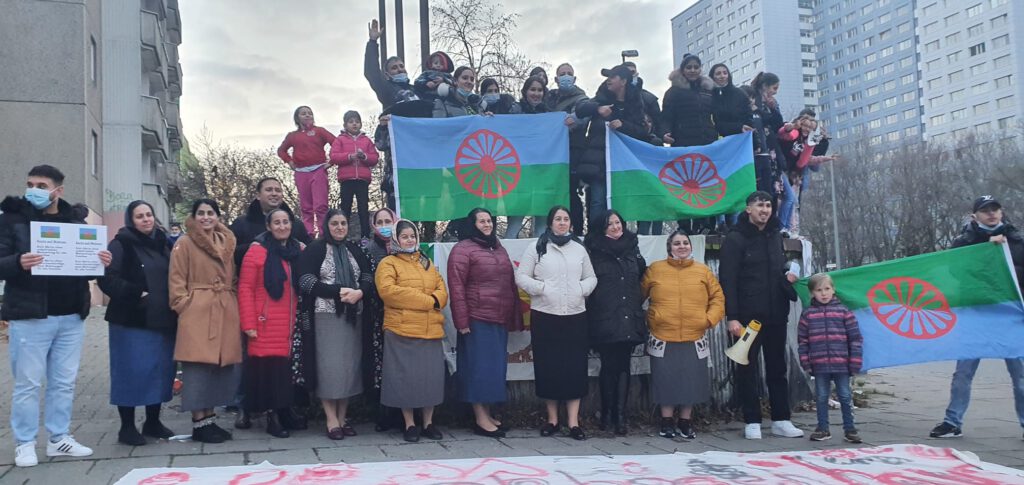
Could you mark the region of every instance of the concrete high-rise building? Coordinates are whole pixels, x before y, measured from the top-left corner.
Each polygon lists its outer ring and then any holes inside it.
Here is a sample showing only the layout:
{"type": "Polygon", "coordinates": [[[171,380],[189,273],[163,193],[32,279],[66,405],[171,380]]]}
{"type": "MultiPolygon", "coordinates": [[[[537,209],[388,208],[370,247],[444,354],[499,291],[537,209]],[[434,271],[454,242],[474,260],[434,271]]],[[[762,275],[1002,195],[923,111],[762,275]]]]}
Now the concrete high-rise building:
{"type": "Polygon", "coordinates": [[[898,0],[881,2],[876,0],[825,0],[817,3],[815,10],[815,35],[817,55],[820,112],[819,116],[833,136],[833,151],[842,153],[842,146],[853,141],[865,140],[872,147],[892,146],[907,141],[920,141],[923,134],[919,94],[918,64],[915,35],[914,0],[898,0]]]}
{"type": "Polygon", "coordinates": [[[1022,87],[1020,81],[1024,65],[1019,54],[1024,46],[1021,35],[1024,30],[1024,3],[1010,0],[917,0],[917,10],[923,113],[926,138],[931,142],[950,143],[974,131],[984,134],[1000,131],[1016,130],[1021,114],[1022,87]]]}
{"type": "Polygon", "coordinates": [[[817,108],[816,58],[814,52],[812,0],[700,0],[672,19],[672,28],[674,59],[677,68],[685,53],[698,54],[706,69],[716,63],[725,63],[733,73],[734,84],[747,84],[758,72],[767,71],[778,74],[781,80],[777,98],[784,117],[792,117],[805,107],[817,108]]]}
{"type": "Polygon", "coordinates": [[[177,0],[96,0],[61,1],[21,0],[5,2],[0,22],[0,58],[5,61],[0,73],[0,195],[23,193],[25,175],[32,166],[45,163],[56,166],[65,173],[65,196],[69,201],[86,203],[93,211],[93,219],[117,228],[122,224],[124,207],[133,199],[150,200],[162,221],[169,221],[168,208],[176,193],[178,150],[181,146],[180,123],[177,101],[181,93],[181,72],[176,50],[181,38],[177,0]]]}

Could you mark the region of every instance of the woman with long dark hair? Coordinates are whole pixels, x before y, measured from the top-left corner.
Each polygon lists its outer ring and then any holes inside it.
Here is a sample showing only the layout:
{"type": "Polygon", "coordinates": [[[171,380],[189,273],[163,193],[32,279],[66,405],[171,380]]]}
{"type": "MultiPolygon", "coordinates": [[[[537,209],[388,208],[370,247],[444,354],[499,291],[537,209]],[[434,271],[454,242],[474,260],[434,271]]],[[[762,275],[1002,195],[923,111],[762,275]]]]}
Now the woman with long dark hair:
{"type": "Polygon", "coordinates": [[[778,133],[785,123],[775,96],[779,90],[780,80],[778,76],[769,72],[759,72],[750,83],[753,90],[753,103],[754,111],[759,115],[762,133],[755,133],[755,138],[761,139],[766,156],[759,157],[755,156],[755,170],[758,175],[758,179],[767,178],[767,183],[763,182],[758,185],[759,189],[766,185],[769,189],[767,192],[773,196],[773,207],[780,207],[780,197],[795,199],[796,195],[789,184],[788,178],[782,176],[789,170],[779,142],[778,133]]]}
{"type": "Polygon", "coordinates": [[[569,209],[563,206],[555,206],[548,212],[548,230],[538,239],[537,244],[527,248],[516,271],[516,282],[531,298],[531,327],[536,395],[545,400],[547,420],[539,432],[545,437],[554,435],[562,426],[559,417],[559,402],[565,403],[570,437],[579,440],[587,439],[579,420],[580,401],[588,392],[587,374],[588,338],[586,299],[597,285],[597,279],[585,248],[572,233],[569,209]]]}
{"type": "Polygon", "coordinates": [[[500,92],[500,87],[496,79],[490,78],[485,78],[480,83],[479,92],[482,99],[481,104],[482,108],[487,112],[495,114],[517,114],[521,112],[520,107],[513,96],[509,94],[500,92]]]}
{"type": "Polygon", "coordinates": [[[148,202],[137,200],[130,203],[125,212],[124,225],[107,247],[113,257],[104,277],[98,280],[99,288],[110,297],[105,318],[109,323],[110,383],[110,401],[117,407],[122,422],[117,442],[134,446],[147,444],[144,436],[160,439],[168,439],[175,434],[163,425],[159,418],[162,403],[171,401],[175,366],[173,357],[177,316],[171,309],[168,297],[168,277],[170,261],[170,251],[166,234],[159,226],[152,207],[148,202]],[[136,406],[145,406],[146,418],[141,435],[135,426],[135,410],[136,406]]]}
{"type": "MultiPolygon", "coordinates": [[[[549,109],[545,103],[548,91],[541,76],[531,76],[525,81],[521,91],[522,96],[518,103],[519,113],[527,114],[548,113],[549,109]]],[[[525,216],[509,216],[505,235],[505,239],[517,239],[524,225],[525,216]]],[[[533,235],[538,238],[546,229],[543,215],[532,216],[533,222],[533,235]]]]}

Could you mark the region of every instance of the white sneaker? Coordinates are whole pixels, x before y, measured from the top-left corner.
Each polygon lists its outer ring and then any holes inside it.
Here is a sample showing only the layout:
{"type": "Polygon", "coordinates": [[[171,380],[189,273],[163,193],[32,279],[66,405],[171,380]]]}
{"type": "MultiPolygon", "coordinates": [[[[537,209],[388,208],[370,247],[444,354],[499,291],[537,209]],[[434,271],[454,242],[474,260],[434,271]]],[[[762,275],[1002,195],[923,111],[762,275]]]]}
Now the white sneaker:
{"type": "Polygon", "coordinates": [[[776,436],[792,438],[804,437],[804,431],[795,427],[792,422],[788,420],[782,421],[773,421],[771,429],[771,433],[776,436]]]}
{"type": "Polygon", "coordinates": [[[15,450],[15,465],[19,467],[29,467],[38,465],[38,460],[35,448],[36,442],[34,441],[18,445],[15,450]]]}
{"type": "Polygon", "coordinates": [[[85,457],[93,454],[93,450],[79,443],[70,435],[65,435],[58,443],[47,442],[47,449],[46,454],[51,457],[60,456],[85,457]]]}
{"type": "Polygon", "coordinates": [[[746,439],[762,439],[761,428],[761,423],[750,423],[745,426],[744,433],[746,439]]]}

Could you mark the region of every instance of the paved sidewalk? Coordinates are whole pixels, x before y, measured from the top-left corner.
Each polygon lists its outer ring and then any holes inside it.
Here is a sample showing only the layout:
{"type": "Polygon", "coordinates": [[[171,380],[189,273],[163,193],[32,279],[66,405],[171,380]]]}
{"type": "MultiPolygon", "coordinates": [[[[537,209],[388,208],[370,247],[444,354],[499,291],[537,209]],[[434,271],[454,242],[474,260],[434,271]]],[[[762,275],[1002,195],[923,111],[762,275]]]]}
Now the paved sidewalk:
{"type": "MultiPolygon", "coordinates": [[[[209,445],[187,442],[158,442],[136,448],[117,444],[118,419],[116,409],[108,404],[109,381],[106,325],[102,320],[103,309],[97,307],[89,320],[73,415],[73,435],[96,452],[86,459],[45,458],[45,446],[39,445],[40,466],[25,469],[13,467],[13,441],[9,424],[11,378],[6,344],[0,345],[0,418],[0,484],[44,484],[76,481],[76,485],[112,483],[134,468],[177,466],[218,466],[252,464],[267,460],[278,465],[340,462],[359,462],[480,457],[508,457],[542,455],[635,455],[713,451],[751,452],[801,450],[851,446],[842,442],[839,411],[832,411],[833,439],[823,443],[771,437],[766,426],[764,440],[749,441],[742,438],[742,423],[731,423],[703,433],[693,442],[673,441],[658,437],[652,428],[623,437],[602,436],[594,429],[591,438],[581,443],[566,437],[541,438],[534,429],[513,430],[506,439],[496,440],[476,436],[466,429],[450,429],[440,423],[446,438],[436,442],[404,443],[399,432],[375,433],[370,424],[358,425],[359,436],[331,442],[319,430],[323,423],[312,423],[311,429],[281,440],[267,436],[258,425],[247,431],[232,430],[232,416],[222,416],[220,426],[233,431],[235,439],[222,444],[209,445]]],[[[857,411],[857,422],[866,446],[902,443],[919,443],[935,446],[946,446],[974,452],[984,460],[1024,470],[1024,442],[1021,428],[1014,415],[1009,377],[1001,360],[982,363],[974,382],[974,391],[963,438],[946,440],[928,439],[928,431],[943,418],[953,363],[937,363],[874,371],[865,377],[872,407],[857,411]]],[[[188,414],[165,410],[165,424],[178,433],[191,432],[188,414]]],[[[795,413],[793,421],[809,433],[817,420],[813,412],[795,413]]],[[[46,440],[43,427],[39,442],[46,440]]]]}

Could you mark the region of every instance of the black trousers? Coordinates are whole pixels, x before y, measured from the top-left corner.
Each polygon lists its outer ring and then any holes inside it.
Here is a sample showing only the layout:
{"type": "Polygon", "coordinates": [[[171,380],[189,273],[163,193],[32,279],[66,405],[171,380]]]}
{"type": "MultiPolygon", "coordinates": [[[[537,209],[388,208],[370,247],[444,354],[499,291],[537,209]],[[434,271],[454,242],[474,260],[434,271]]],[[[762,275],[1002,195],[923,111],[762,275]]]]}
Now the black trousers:
{"type": "Polygon", "coordinates": [[[783,323],[770,325],[764,324],[751,347],[748,357],[751,364],[745,365],[735,364],[735,384],[739,397],[745,423],[762,423],[759,389],[760,389],[760,372],[757,363],[759,354],[763,351],[764,357],[765,378],[771,411],[772,421],[790,420],[791,414],[787,374],[786,348],[787,342],[787,326],[783,323]]]}
{"type": "Polygon", "coordinates": [[[357,204],[357,209],[359,216],[360,231],[363,238],[368,238],[372,232],[369,220],[368,203],[368,194],[369,182],[358,179],[340,181],[340,187],[341,209],[351,221],[352,198],[355,197],[357,204]]]}

